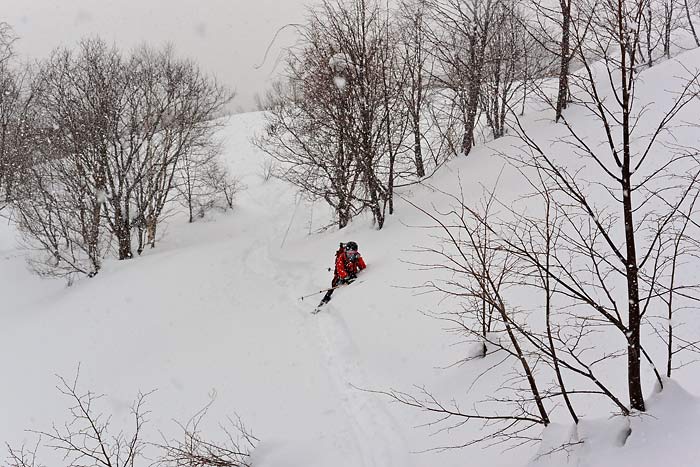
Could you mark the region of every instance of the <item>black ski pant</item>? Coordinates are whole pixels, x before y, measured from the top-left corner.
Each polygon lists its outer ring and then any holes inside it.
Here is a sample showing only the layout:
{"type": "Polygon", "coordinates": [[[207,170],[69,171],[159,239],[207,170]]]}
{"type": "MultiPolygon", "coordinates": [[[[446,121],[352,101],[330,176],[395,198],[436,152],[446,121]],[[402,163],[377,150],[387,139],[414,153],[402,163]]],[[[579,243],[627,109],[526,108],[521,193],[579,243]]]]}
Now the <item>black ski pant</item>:
{"type": "Polygon", "coordinates": [[[331,286],[332,288],[327,291],[322,300],[322,303],[326,303],[330,301],[332,295],[336,287],[340,284],[340,279],[337,275],[333,278],[331,286]]]}

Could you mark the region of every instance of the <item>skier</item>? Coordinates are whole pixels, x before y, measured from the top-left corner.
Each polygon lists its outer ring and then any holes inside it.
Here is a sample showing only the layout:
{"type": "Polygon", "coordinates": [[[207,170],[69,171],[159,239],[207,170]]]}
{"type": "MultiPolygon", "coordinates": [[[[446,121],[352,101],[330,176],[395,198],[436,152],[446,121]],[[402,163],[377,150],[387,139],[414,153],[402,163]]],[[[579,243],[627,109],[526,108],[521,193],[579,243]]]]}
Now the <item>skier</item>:
{"type": "Polygon", "coordinates": [[[356,278],[358,273],[367,267],[362,257],[358,251],[358,246],[356,242],[351,241],[344,244],[341,243],[335,257],[335,263],[334,276],[332,282],[332,288],[328,290],[319,305],[319,307],[329,302],[334,290],[340,285],[352,283],[356,278]]]}

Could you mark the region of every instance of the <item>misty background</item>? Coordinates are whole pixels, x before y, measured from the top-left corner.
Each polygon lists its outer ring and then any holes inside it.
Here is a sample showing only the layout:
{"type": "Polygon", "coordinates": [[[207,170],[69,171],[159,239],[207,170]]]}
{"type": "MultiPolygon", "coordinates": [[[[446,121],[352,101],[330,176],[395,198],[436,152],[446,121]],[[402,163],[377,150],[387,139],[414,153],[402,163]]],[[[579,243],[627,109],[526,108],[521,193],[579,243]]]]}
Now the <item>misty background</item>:
{"type": "Polygon", "coordinates": [[[307,0],[3,0],[1,20],[10,23],[19,38],[15,48],[22,59],[33,60],[46,57],[57,46],[72,46],[83,37],[98,35],[107,41],[127,49],[146,42],[155,46],[172,43],[178,56],[196,59],[204,71],[214,75],[237,92],[231,107],[234,111],[253,110],[255,93],[264,91],[279,68],[274,65],[281,48],[293,44],[297,34],[289,27],[279,35],[266,61],[262,63],[266,49],[279,29],[286,24],[303,21],[307,0]]]}

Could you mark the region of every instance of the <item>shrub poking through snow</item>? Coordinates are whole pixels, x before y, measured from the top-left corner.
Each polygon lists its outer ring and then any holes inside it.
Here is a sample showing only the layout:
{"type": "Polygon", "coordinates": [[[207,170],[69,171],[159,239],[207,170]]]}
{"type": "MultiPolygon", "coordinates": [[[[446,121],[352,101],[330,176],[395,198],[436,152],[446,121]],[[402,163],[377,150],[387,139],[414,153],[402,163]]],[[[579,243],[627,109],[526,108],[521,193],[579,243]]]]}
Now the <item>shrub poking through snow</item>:
{"type": "Polygon", "coordinates": [[[140,465],[157,465],[163,467],[250,467],[250,456],[258,441],[238,418],[228,418],[228,425],[219,425],[223,433],[223,441],[215,442],[205,435],[202,424],[214,400],[185,423],[175,422],[181,431],[179,439],[168,440],[160,429],[164,442],[155,444],[149,440],[147,400],[155,391],[139,394],[130,408],[131,418],[130,428],[118,427],[111,414],[102,413],[97,407],[103,397],[90,391],[83,391],[78,388],[78,372],[74,381],[70,382],[60,376],[57,388],[69,401],[69,420],[64,423],[53,423],[50,430],[30,430],[40,438],[32,450],[23,445],[17,448],[8,445],[9,453],[9,467],[41,467],[37,452],[42,444],[60,454],[66,466],[88,465],[101,465],[107,467],[132,467],[140,465]]]}

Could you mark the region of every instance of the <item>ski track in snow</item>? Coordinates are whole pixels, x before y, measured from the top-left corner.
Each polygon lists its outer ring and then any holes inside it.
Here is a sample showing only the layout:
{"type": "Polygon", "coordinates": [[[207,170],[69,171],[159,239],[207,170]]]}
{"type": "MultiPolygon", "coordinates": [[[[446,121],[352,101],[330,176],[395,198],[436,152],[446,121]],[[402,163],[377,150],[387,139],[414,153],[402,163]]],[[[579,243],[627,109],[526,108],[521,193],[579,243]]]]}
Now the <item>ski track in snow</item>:
{"type": "Polygon", "coordinates": [[[315,316],[320,345],[325,353],[329,374],[340,396],[343,407],[352,425],[363,461],[363,466],[370,467],[410,466],[409,451],[405,441],[400,435],[400,431],[378,395],[360,390],[369,386],[358,358],[358,353],[350,332],[342,316],[330,305],[315,316]]]}
{"type": "MultiPolygon", "coordinates": [[[[308,339],[314,342],[319,350],[319,356],[325,367],[332,385],[337,390],[337,397],[352,433],[352,446],[343,446],[348,458],[359,457],[362,467],[409,467],[413,465],[407,444],[400,434],[400,429],[389,413],[379,396],[360,389],[372,387],[365,375],[354,340],[343,318],[330,302],[319,314],[310,314],[317,299],[313,296],[309,301],[299,302],[297,284],[308,282],[308,276],[302,272],[308,265],[295,264],[272,254],[274,243],[282,232],[277,225],[274,234],[265,239],[259,238],[248,248],[243,259],[243,265],[250,273],[266,278],[283,290],[288,291],[288,302],[297,303],[296,309],[302,316],[308,339]]],[[[336,293],[335,300],[343,298],[336,293]]]]}
{"type": "MultiPolygon", "coordinates": [[[[400,434],[400,429],[389,413],[379,395],[360,390],[372,387],[365,375],[355,342],[343,318],[331,302],[317,314],[310,313],[316,303],[317,297],[312,297],[307,301],[299,302],[298,284],[308,283],[308,275],[302,272],[312,265],[293,263],[271,254],[275,240],[281,232],[278,227],[275,235],[256,241],[246,256],[244,263],[252,272],[261,276],[267,275],[275,285],[288,291],[289,302],[297,304],[296,309],[302,316],[308,339],[315,343],[332,385],[337,390],[337,397],[353,435],[354,450],[346,445],[347,455],[360,457],[362,467],[409,467],[413,465],[407,444],[400,434]]],[[[342,299],[344,294],[336,295],[333,300],[342,299]]],[[[310,291],[315,285],[309,284],[310,291]]]]}

